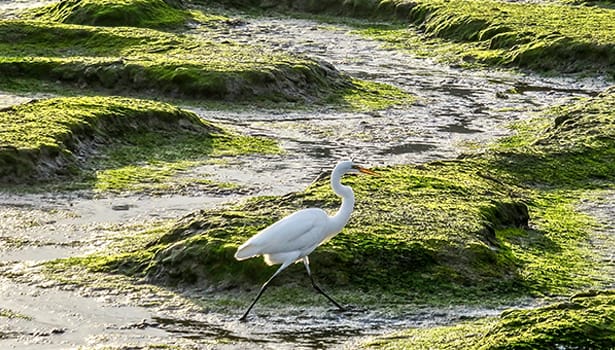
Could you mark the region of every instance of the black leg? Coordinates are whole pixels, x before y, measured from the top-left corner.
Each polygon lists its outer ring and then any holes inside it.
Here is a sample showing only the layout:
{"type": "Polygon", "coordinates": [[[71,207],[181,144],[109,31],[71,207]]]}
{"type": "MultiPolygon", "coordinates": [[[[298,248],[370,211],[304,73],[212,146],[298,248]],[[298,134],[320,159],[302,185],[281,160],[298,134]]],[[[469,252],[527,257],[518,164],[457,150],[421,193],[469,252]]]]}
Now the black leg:
{"type": "Polygon", "coordinates": [[[306,268],[308,275],[310,278],[312,285],[319,293],[323,295],[338,308],[343,311],[344,309],[341,305],[334,300],[321,289],[315,282],[312,275],[309,265],[309,260],[307,256],[302,259],[306,268]]]}
{"type": "Polygon", "coordinates": [[[241,321],[245,321],[247,320],[247,316],[253,307],[267,288],[272,280],[283,270],[291,264],[289,263],[285,263],[262,285],[259,292],[254,300],[239,320],[241,321]]]}

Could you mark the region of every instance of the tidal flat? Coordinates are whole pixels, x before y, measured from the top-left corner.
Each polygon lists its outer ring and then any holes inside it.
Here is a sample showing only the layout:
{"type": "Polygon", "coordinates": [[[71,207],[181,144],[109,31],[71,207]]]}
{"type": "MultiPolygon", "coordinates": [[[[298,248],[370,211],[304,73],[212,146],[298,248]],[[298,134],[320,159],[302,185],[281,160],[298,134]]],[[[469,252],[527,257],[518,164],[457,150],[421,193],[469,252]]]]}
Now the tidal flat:
{"type": "Polygon", "coordinates": [[[612,87],[613,11],[611,2],[385,1],[270,2],[260,1],[69,0],[40,2],[19,0],[19,4],[0,5],[0,109],[0,296],[0,344],[20,348],[182,348],[267,348],[474,349],[571,348],[611,349],[615,344],[613,290],[615,286],[614,237],[615,91],[612,87]],[[310,255],[315,278],[347,311],[334,311],[310,286],[302,266],[290,266],[266,292],[246,324],[237,320],[262,284],[276,270],[259,259],[237,262],[232,255],[242,242],[276,220],[303,207],[320,207],[333,213],[340,203],[329,187],[328,174],[334,163],[348,157],[379,172],[379,177],[346,177],[343,182],[353,187],[358,202],[345,230],[310,255]]]}

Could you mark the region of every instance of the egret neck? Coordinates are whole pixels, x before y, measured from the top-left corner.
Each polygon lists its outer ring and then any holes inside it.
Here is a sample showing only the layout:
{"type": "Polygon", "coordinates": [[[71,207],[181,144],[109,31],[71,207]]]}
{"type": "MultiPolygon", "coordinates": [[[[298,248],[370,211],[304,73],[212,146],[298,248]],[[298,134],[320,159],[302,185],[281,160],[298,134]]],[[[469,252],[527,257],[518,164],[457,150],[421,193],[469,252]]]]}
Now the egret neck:
{"type": "Polygon", "coordinates": [[[331,217],[330,226],[332,234],[328,235],[327,239],[332,237],[341,231],[348,221],[353,210],[355,200],[353,191],[350,186],[341,185],[341,179],[345,172],[345,171],[336,167],[332,173],[331,178],[331,187],[336,194],[342,198],[342,205],[335,215],[331,217]]]}

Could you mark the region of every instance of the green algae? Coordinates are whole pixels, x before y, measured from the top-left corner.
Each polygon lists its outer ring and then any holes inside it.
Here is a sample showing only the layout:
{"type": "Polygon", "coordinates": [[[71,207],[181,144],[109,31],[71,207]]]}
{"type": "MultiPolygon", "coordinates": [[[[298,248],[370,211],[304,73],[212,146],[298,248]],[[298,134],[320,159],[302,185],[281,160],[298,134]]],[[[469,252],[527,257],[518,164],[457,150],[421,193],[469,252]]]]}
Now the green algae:
{"type": "Polygon", "coordinates": [[[121,192],[125,191],[138,192],[178,192],[198,189],[213,192],[225,192],[241,189],[237,185],[230,183],[220,183],[192,175],[181,175],[200,165],[208,164],[215,158],[253,154],[276,154],[282,151],[274,140],[260,137],[252,137],[238,134],[220,129],[219,133],[199,134],[155,131],[157,132],[135,133],[122,138],[121,142],[101,148],[102,157],[94,156],[84,167],[98,169],[93,177],[94,189],[100,192],[121,192]]]}
{"type": "MultiPolygon", "coordinates": [[[[611,10],[586,7],[576,7],[557,4],[532,4],[522,3],[461,1],[439,1],[419,2],[408,14],[408,20],[419,28],[427,38],[442,38],[454,44],[438,51],[452,51],[445,54],[457,63],[514,66],[545,72],[581,72],[587,74],[605,74],[611,77],[615,75],[613,67],[615,63],[612,58],[615,48],[612,38],[615,31],[615,13],[611,10]]],[[[393,29],[392,33],[375,34],[379,37],[411,50],[415,49],[416,40],[411,40],[415,35],[406,30],[393,29]],[[410,37],[411,41],[406,41],[406,36],[410,37]]]]}
{"type": "Polygon", "coordinates": [[[467,52],[467,56],[488,64],[514,65],[541,71],[555,70],[560,72],[597,71],[613,76],[613,67],[615,63],[612,59],[615,48],[612,38],[615,31],[615,13],[611,10],[583,7],[576,7],[553,4],[544,5],[491,2],[454,1],[452,2],[430,2],[417,6],[410,15],[413,23],[420,23],[420,27],[429,35],[456,41],[476,42],[476,48],[467,52]]]}
{"type": "MultiPolygon", "coordinates": [[[[321,282],[342,291],[355,287],[364,292],[388,292],[398,300],[410,298],[432,303],[461,299],[465,300],[482,297],[496,290],[502,293],[516,293],[524,288],[513,272],[515,262],[505,247],[500,247],[493,230],[497,228],[522,226],[528,220],[524,205],[508,196],[506,187],[492,186],[490,181],[480,177],[474,179],[475,167],[453,163],[418,169],[409,166],[378,170],[384,175],[379,179],[361,178],[345,180],[355,188],[358,201],[353,218],[343,233],[314,252],[310,257],[321,282]],[[467,205],[468,200],[476,200],[476,206],[467,205]],[[511,215],[512,207],[521,214],[511,215]],[[395,197],[394,205],[388,201],[395,197]]],[[[91,271],[117,272],[144,277],[152,281],[171,283],[252,285],[260,283],[274,271],[259,259],[238,262],[233,257],[236,247],[246,239],[282,216],[302,207],[317,206],[333,211],[339,204],[337,198],[331,194],[327,182],[320,182],[306,191],[283,199],[266,197],[251,200],[228,209],[195,213],[183,219],[164,235],[133,251],[70,261],[87,266],[91,271]]],[[[296,280],[296,266],[280,277],[282,283],[296,280]]],[[[347,300],[366,299],[361,295],[348,294],[347,300]]],[[[293,292],[287,288],[284,293],[293,292]]]]}
{"type": "Polygon", "coordinates": [[[21,82],[30,80],[47,81],[51,85],[59,83],[72,87],[71,91],[85,88],[109,91],[114,94],[161,95],[165,98],[201,99],[251,102],[288,103],[316,105],[337,105],[341,108],[367,110],[405,104],[412,100],[411,95],[389,85],[364,82],[353,80],[326,64],[259,47],[206,40],[202,36],[168,33],[146,28],[116,27],[112,28],[62,24],[37,21],[0,21],[0,71],[6,78],[0,85],[9,88],[31,89],[30,85],[21,82]]]}
{"type": "Polygon", "coordinates": [[[381,83],[352,79],[352,86],[342,89],[334,93],[327,101],[332,105],[339,106],[343,109],[358,111],[367,111],[384,110],[390,108],[400,108],[405,106],[409,106],[415,102],[416,98],[412,95],[398,88],[391,85],[381,83]]]}
{"type": "Polygon", "coordinates": [[[228,99],[259,98],[277,101],[300,101],[328,94],[332,89],[349,85],[347,80],[336,71],[310,60],[251,46],[210,41],[191,35],[181,35],[142,28],[117,27],[113,28],[70,25],[36,21],[1,21],[0,26],[0,46],[2,54],[0,58],[0,71],[8,78],[31,78],[75,84],[81,87],[104,88],[119,92],[126,91],[148,92],[153,91],[166,95],[193,98],[228,99]]]}
{"type": "Polygon", "coordinates": [[[15,312],[8,309],[2,308],[0,308],[0,318],[10,318],[8,319],[18,318],[28,320],[33,319],[29,316],[18,313],[15,312]]]}
{"type": "MultiPolygon", "coordinates": [[[[17,183],[27,181],[49,179],[59,175],[101,191],[137,190],[155,187],[158,183],[167,186],[179,186],[170,180],[176,173],[206,162],[212,157],[257,153],[276,153],[280,151],[276,143],[268,139],[238,135],[220,128],[199,118],[195,114],[164,103],[120,97],[75,97],[41,100],[10,107],[0,112],[0,178],[5,182],[17,183]]],[[[193,185],[219,186],[203,180],[185,179],[193,185]]]]}
{"type": "MultiPolygon", "coordinates": [[[[613,128],[615,91],[607,90],[600,96],[546,111],[544,122],[524,125],[517,130],[528,138],[513,137],[502,140],[485,153],[466,156],[458,160],[377,169],[381,177],[348,177],[344,181],[355,189],[357,203],[352,218],[344,231],[310,255],[314,268],[323,284],[335,289],[348,300],[377,303],[383,300],[437,304],[456,302],[471,303],[500,302],[524,295],[564,294],[599,284],[601,280],[599,262],[586,241],[594,226],[592,219],[575,211],[575,204],[588,191],[612,187],[615,163],[612,159],[615,138],[610,137],[613,128]],[[378,300],[369,300],[364,294],[379,295],[378,300]],[[555,164],[561,174],[552,178],[555,164]],[[576,156],[569,158],[565,153],[572,152],[576,156]]],[[[259,197],[225,208],[196,212],[178,221],[171,229],[142,246],[117,253],[73,259],[69,263],[84,266],[93,271],[124,274],[141,277],[157,283],[241,286],[253,286],[262,283],[276,268],[265,266],[260,258],[239,262],[233,258],[236,247],[248,238],[276,220],[300,208],[316,206],[333,212],[339,205],[339,199],[330,190],[327,181],[321,180],[302,192],[280,197],[259,197]]],[[[296,281],[295,275],[302,267],[296,266],[280,276],[280,284],[296,281]]],[[[291,282],[281,293],[294,293],[291,282]]]]}
{"type": "Polygon", "coordinates": [[[426,329],[412,329],[386,336],[363,344],[364,348],[393,349],[523,349],[611,349],[615,344],[615,291],[605,290],[578,294],[565,301],[529,310],[512,310],[503,312],[498,318],[489,318],[466,322],[450,326],[443,326],[426,329]]]}
{"type": "Polygon", "coordinates": [[[190,18],[188,12],[174,7],[162,0],[62,0],[62,1],[30,10],[21,17],[72,24],[77,24],[99,26],[163,27],[171,27],[183,24],[190,18]]]}
{"type": "Polygon", "coordinates": [[[615,102],[615,91],[611,88],[594,98],[580,100],[576,103],[551,108],[537,118],[518,123],[513,127],[518,131],[516,135],[500,140],[500,151],[507,156],[493,159],[496,171],[504,172],[514,181],[529,185],[538,185],[567,190],[602,188],[612,181],[615,152],[613,145],[615,138],[615,125],[613,113],[615,102]]]}
{"type": "MultiPolygon", "coordinates": [[[[611,88],[598,96],[548,110],[540,118],[516,124],[517,135],[501,140],[496,147],[496,152],[487,155],[498,181],[512,181],[531,191],[529,204],[532,215],[530,226],[534,229],[523,231],[511,228],[496,231],[499,240],[517,260],[520,276],[537,294],[546,293],[569,294],[569,283],[592,285],[592,280],[600,282],[603,270],[596,267],[596,258],[585,242],[597,225],[590,217],[577,213],[574,208],[580,199],[603,188],[612,189],[615,178],[615,139],[613,135],[615,124],[615,90],[611,88]]],[[[506,311],[497,318],[487,318],[448,326],[425,329],[411,329],[369,342],[363,346],[387,349],[415,348],[420,349],[446,348],[455,349],[545,349],[560,348],[583,349],[611,349],[615,344],[615,291],[607,290],[578,293],[566,301],[531,309],[506,311]]]]}
{"type": "MultiPolygon", "coordinates": [[[[295,2],[279,2],[275,8],[282,11],[296,11],[332,15],[342,15],[371,20],[386,20],[389,24],[359,24],[358,33],[381,40],[423,56],[436,56],[453,63],[466,66],[493,65],[519,67],[544,72],[582,73],[591,75],[604,74],[613,78],[615,74],[615,46],[612,39],[615,34],[615,13],[612,9],[589,6],[572,6],[555,2],[541,4],[521,2],[456,0],[450,1],[437,0],[423,1],[390,0],[344,1],[338,0],[315,4],[309,1],[295,2]]],[[[268,1],[213,1],[230,6],[240,5],[270,9],[268,1]]],[[[340,22],[340,17],[327,17],[329,21],[340,22]]]]}

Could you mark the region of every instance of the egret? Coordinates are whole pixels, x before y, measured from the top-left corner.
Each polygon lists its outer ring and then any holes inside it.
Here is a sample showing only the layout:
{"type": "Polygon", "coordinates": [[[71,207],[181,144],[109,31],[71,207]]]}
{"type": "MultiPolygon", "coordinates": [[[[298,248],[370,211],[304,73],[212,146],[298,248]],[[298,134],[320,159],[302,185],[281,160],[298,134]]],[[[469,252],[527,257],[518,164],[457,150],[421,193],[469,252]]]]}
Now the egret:
{"type": "Polygon", "coordinates": [[[341,184],[341,177],[347,173],[363,173],[371,175],[378,175],[374,171],[360,166],[350,161],[340,161],[331,173],[331,186],[334,192],[342,198],[342,205],[335,215],[329,216],[324,210],[317,208],[309,208],[298,211],[274,223],[249,239],[239,247],[235,255],[236,260],[242,260],[262,255],[266,264],[271,265],[281,264],[280,268],[263,284],[255,299],[239,320],[245,321],[248,314],[274,278],[291,264],[303,261],[313,287],[341,310],[345,309],[323,291],[315,282],[310,269],[308,255],[313,252],[316,248],[339,233],[348,221],[353,210],[355,200],[353,191],[350,187],[341,184]]]}

